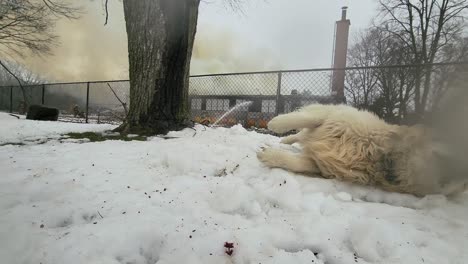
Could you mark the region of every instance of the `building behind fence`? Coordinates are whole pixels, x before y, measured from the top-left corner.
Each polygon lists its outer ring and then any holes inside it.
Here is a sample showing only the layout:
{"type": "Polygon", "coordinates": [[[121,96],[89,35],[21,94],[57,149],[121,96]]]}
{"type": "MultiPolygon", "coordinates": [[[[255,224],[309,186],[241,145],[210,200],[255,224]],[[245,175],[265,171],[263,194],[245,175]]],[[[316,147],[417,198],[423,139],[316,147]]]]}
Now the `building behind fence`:
{"type": "MultiPolygon", "coordinates": [[[[434,111],[443,95],[449,88],[450,81],[465,74],[466,64],[460,63],[443,63],[423,66],[409,65],[374,67],[359,67],[339,69],[316,69],[291,71],[257,72],[229,74],[199,75],[190,77],[189,98],[192,118],[195,122],[211,124],[232,107],[244,102],[253,102],[247,107],[241,108],[224,118],[219,124],[228,126],[240,123],[247,127],[264,127],[276,115],[293,111],[302,106],[314,103],[328,104],[337,103],[346,103],[362,109],[370,110],[391,123],[410,123],[420,120],[422,113],[418,113],[416,105],[423,103],[423,113],[434,111]],[[345,74],[345,98],[332,92],[333,76],[337,76],[337,71],[345,74]],[[430,80],[427,87],[420,87],[420,96],[416,92],[416,72],[420,78],[430,76],[430,80]],[[430,70],[430,75],[421,74],[430,70]],[[420,98],[427,93],[425,100],[420,98]]],[[[0,110],[18,113],[25,113],[25,97],[28,105],[41,104],[60,109],[60,121],[103,123],[121,123],[125,116],[125,107],[129,107],[129,81],[111,81],[68,83],[59,83],[24,86],[24,95],[20,86],[0,86],[0,110]]]]}

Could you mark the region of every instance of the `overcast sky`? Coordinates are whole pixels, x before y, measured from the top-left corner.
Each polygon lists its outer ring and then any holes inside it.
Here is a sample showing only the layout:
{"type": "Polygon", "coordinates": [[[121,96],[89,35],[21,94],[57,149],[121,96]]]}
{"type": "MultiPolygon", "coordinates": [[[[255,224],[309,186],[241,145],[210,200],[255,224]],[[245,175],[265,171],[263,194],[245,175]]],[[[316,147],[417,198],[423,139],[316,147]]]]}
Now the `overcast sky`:
{"type": "MultiPolygon", "coordinates": [[[[335,21],[341,19],[341,6],[349,6],[348,17],[351,21],[351,35],[368,26],[375,12],[376,4],[374,0],[255,0],[245,1],[242,12],[234,12],[225,8],[220,0],[208,0],[201,4],[196,42],[193,56],[191,74],[230,72],[327,67],[331,66],[334,27],[335,21]]],[[[128,68],[125,24],[123,16],[122,2],[115,0],[110,1],[110,20],[108,26],[103,27],[104,13],[101,0],[95,0],[90,2],[84,1],[87,12],[80,21],[61,21],[56,27],[61,39],[61,45],[54,50],[54,56],[43,58],[29,58],[26,63],[34,70],[42,73],[57,81],[78,81],[128,78],[126,72],[128,68]]]]}

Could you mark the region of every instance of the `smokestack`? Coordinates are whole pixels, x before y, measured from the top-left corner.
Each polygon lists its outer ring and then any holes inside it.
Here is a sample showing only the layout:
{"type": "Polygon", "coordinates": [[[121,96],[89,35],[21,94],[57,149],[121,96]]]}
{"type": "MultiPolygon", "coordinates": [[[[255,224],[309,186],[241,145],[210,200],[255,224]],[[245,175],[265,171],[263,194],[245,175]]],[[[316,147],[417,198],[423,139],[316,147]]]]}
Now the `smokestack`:
{"type": "MultiPolygon", "coordinates": [[[[336,31],[334,51],[333,59],[333,67],[338,69],[346,67],[347,59],[348,42],[349,34],[349,29],[351,24],[349,19],[347,19],[347,13],[348,7],[344,6],[346,7],[342,7],[342,15],[341,20],[336,22],[336,31]]],[[[338,103],[345,103],[344,89],[345,75],[345,71],[341,70],[334,70],[332,80],[332,93],[336,98],[338,103]]]]}
{"type": "Polygon", "coordinates": [[[347,16],[347,11],[348,7],[347,6],[343,6],[345,7],[342,7],[342,19],[340,20],[345,21],[347,16]]]}

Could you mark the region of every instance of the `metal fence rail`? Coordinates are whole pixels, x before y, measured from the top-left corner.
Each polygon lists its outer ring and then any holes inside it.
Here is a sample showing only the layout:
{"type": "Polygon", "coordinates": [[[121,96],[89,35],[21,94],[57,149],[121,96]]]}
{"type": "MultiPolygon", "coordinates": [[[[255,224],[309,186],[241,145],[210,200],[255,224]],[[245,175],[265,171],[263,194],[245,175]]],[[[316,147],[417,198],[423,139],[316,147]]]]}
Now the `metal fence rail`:
{"type": "MultiPolygon", "coordinates": [[[[221,120],[218,124],[227,126],[240,123],[247,127],[264,127],[276,115],[293,111],[302,106],[314,103],[330,104],[335,103],[346,103],[361,109],[370,110],[391,123],[411,123],[420,121],[424,114],[435,111],[440,100],[450,87],[451,81],[466,76],[468,63],[456,63],[440,63],[428,65],[403,65],[319,69],[284,71],[253,72],[226,74],[200,75],[191,76],[189,84],[189,96],[192,119],[197,122],[211,124],[233,107],[245,102],[252,102],[247,106],[241,107],[221,120]],[[345,82],[342,87],[344,98],[338,97],[333,79],[337,73],[345,74],[345,82]]],[[[129,94],[130,86],[128,80],[113,81],[82,82],[72,83],[58,83],[24,86],[24,94],[19,86],[0,86],[0,110],[19,113],[25,113],[25,98],[28,105],[35,104],[42,104],[60,109],[60,120],[72,122],[101,123],[121,123],[125,117],[125,108],[129,107],[129,94]]]]}

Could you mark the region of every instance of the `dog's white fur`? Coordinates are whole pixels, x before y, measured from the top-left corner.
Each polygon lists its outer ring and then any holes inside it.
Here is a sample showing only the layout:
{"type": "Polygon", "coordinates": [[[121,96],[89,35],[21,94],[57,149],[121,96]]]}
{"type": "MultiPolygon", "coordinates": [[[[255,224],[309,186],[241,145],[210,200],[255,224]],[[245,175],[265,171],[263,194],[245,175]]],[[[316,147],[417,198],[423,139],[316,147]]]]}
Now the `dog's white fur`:
{"type": "Polygon", "coordinates": [[[457,191],[441,181],[436,172],[433,153],[437,151],[435,145],[431,143],[429,131],[421,126],[408,127],[388,124],[370,112],[358,110],[352,107],[344,105],[309,105],[298,111],[278,116],[269,122],[268,128],[277,133],[284,133],[295,129],[301,132],[282,139],[282,143],[287,144],[299,143],[302,147],[302,153],[298,154],[279,149],[268,148],[258,153],[258,158],[266,165],[270,167],[282,168],[292,172],[316,175],[326,178],[333,178],[365,185],[373,185],[388,191],[414,194],[420,196],[428,194],[441,193],[448,194],[457,191]]]}

